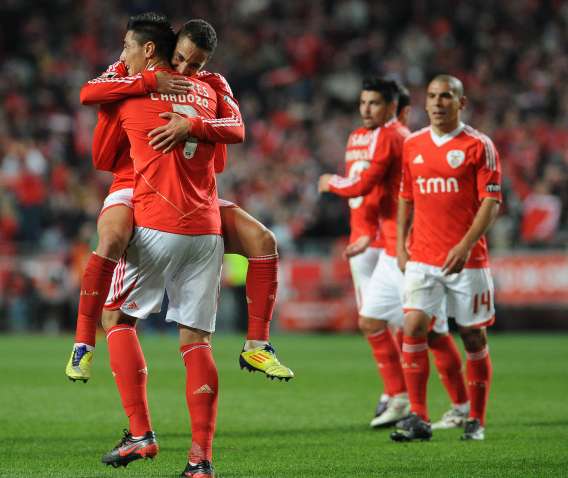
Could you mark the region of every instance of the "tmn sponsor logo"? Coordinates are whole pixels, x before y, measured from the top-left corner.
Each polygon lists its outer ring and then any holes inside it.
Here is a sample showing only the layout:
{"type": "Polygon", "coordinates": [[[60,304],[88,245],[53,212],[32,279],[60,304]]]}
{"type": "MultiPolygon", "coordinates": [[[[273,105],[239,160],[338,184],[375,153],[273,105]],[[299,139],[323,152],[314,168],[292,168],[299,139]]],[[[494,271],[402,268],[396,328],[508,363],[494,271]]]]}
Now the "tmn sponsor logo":
{"type": "Polygon", "coordinates": [[[415,180],[418,186],[421,194],[431,194],[442,193],[459,192],[459,184],[457,179],[453,177],[447,178],[440,177],[432,178],[427,178],[419,177],[415,180]]]}

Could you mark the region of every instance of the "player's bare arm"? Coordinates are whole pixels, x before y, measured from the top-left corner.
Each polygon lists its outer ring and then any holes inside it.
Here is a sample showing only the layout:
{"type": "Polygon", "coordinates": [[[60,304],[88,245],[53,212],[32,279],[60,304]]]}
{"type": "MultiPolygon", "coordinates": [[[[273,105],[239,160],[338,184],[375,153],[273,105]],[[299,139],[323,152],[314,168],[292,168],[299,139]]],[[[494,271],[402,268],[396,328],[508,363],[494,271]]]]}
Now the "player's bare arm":
{"type": "Polygon", "coordinates": [[[409,255],[406,246],[407,239],[410,228],[413,208],[413,203],[403,198],[399,198],[397,216],[397,262],[401,271],[404,272],[409,258],[409,255]]]}
{"type": "Polygon", "coordinates": [[[442,269],[446,275],[460,272],[465,265],[470,255],[472,248],[487,231],[497,216],[500,207],[500,203],[497,199],[491,198],[484,198],[470,228],[459,243],[453,248],[449,252],[442,269]]]}
{"type": "Polygon", "coordinates": [[[363,235],[353,242],[346,247],[344,251],[344,257],[348,259],[356,256],[363,253],[369,246],[371,242],[371,236],[367,235],[363,235]]]}

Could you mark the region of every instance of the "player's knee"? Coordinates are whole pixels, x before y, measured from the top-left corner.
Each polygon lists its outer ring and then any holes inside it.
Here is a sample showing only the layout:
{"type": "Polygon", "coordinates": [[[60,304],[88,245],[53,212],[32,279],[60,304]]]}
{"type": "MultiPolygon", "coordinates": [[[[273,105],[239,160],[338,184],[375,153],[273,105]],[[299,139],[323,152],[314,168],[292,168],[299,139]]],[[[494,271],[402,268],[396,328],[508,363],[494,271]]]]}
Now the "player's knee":
{"type": "Polygon", "coordinates": [[[363,335],[371,335],[385,330],[387,326],[385,322],[381,320],[371,319],[363,316],[359,316],[358,323],[359,328],[363,335]]]}
{"type": "Polygon", "coordinates": [[[411,311],[406,314],[404,320],[404,335],[412,337],[426,337],[428,333],[429,318],[426,314],[420,311],[411,311]]]}
{"type": "Polygon", "coordinates": [[[131,235],[124,232],[111,229],[107,229],[99,232],[99,240],[96,251],[97,254],[106,257],[118,260],[123,254],[127,247],[130,236],[131,235]]]}
{"type": "Polygon", "coordinates": [[[276,238],[272,231],[265,227],[263,227],[258,229],[257,233],[255,235],[255,254],[256,256],[277,254],[277,243],[276,238]]]}
{"type": "Polygon", "coordinates": [[[460,333],[465,349],[469,352],[477,352],[481,350],[485,347],[487,343],[487,339],[485,329],[481,328],[461,328],[460,333]]]}

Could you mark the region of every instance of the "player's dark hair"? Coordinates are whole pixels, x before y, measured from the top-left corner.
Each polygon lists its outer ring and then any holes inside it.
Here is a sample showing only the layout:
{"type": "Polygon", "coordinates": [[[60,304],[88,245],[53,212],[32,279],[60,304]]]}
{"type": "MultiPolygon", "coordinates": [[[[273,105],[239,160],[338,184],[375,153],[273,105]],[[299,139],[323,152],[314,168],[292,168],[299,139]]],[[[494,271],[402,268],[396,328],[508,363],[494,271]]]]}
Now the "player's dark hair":
{"type": "Polygon", "coordinates": [[[410,95],[409,91],[401,82],[395,81],[398,91],[398,101],[396,115],[399,116],[402,110],[406,107],[410,105],[410,95]]]}
{"type": "Polygon", "coordinates": [[[218,41],[216,32],[212,25],[202,19],[193,19],[188,21],[183,25],[178,33],[178,37],[182,35],[186,36],[199,48],[208,53],[211,58],[217,46],[218,41]]]}
{"type": "Polygon", "coordinates": [[[368,77],[363,80],[362,86],[362,90],[369,91],[375,91],[381,93],[386,103],[391,103],[398,99],[398,87],[394,81],[378,77],[368,77]]]}
{"type": "Polygon", "coordinates": [[[127,27],[127,31],[132,31],[137,42],[141,45],[152,41],[155,45],[156,56],[162,59],[169,61],[172,57],[176,41],[176,36],[167,17],[164,15],[152,12],[148,12],[130,17],[127,27]]]}

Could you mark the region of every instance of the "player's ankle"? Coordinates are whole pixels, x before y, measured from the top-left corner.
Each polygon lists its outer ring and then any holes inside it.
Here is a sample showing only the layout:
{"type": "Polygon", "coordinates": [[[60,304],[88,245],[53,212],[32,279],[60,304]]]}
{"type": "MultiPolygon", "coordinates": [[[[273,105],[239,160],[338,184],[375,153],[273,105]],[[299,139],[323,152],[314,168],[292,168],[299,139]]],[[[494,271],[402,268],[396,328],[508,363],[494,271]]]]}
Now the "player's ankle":
{"type": "Polygon", "coordinates": [[[247,339],[244,345],[244,350],[247,351],[251,350],[255,348],[261,347],[269,343],[267,342],[269,341],[261,340],[255,340],[247,339]]]}

